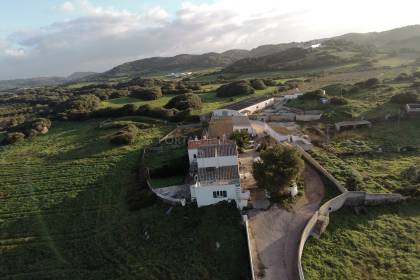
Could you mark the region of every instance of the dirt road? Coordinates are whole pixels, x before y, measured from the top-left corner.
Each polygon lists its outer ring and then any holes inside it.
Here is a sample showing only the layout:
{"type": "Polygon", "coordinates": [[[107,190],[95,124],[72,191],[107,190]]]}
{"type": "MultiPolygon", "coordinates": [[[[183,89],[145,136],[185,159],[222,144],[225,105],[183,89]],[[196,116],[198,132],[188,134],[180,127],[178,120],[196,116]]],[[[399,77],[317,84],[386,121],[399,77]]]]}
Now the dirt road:
{"type": "Polygon", "coordinates": [[[292,210],[279,209],[276,205],[265,211],[259,210],[251,210],[248,214],[253,238],[252,242],[256,251],[252,253],[256,258],[257,264],[253,266],[257,275],[257,279],[272,280],[292,280],[297,279],[297,256],[298,244],[301,232],[309,219],[318,208],[321,201],[324,195],[324,186],[318,174],[310,166],[306,166],[304,171],[305,195],[298,199],[292,210]]]}

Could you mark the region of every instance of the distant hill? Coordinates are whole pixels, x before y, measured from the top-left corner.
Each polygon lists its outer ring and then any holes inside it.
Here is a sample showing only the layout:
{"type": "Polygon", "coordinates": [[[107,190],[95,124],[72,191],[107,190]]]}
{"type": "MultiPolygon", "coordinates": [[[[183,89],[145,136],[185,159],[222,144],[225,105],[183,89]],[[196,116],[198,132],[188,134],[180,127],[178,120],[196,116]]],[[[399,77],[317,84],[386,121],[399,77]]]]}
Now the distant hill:
{"type": "Polygon", "coordinates": [[[377,47],[389,50],[399,50],[403,48],[410,48],[415,50],[420,51],[420,25],[412,25],[381,32],[359,33],[350,33],[339,36],[333,39],[341,39],[354,42],[360,44],[371,44],[377,47]]]}
{"type": "Polygon", "coordinates": [[[96,74],[98,74],[94,72],[76,72],[66,77],[40,77],[24,79],[0,80],[0,90],[5,90],[17,88],[30,88],[37,87],[54,86],[61,85],[61,84],[74,82],[78,80],[83,79],[96,74]]]}
{"type": "Polygon", "coordinates": [[[267,71],[289,71],[307,69],[319,68],[345,64],[357,61],[360,61],[362,56],[369,56],[369,50],[355,46],[350,43],[338,41],[327,41],[322,48],[290,48],[280,52],[264,56],[247,58],[237,61],[223,69],[222,71],[226,73],[245,73],[267,71]]]}
{"type": "Polygon", "coordinates": [[[230,50],[222,53],[208,53],[200,55],[195,55],[183,54],[172,57],[155,57],[138,60],[122,64],[108,71],[96,76],[95,78],[102,78],[127,76],[131,77],[136,76],[159,72],[177,72],[190,71],[200,69],[226,66],[238,60],[249,56],[249,51],[245,50],[230,50]]]}
{"type": "Polygon", "coordinates": [[[75,81],[77,80],[86,78],[90,76],[98,74],[99,73],[93,72],[74,72],[66,78],[67,82],[75,81]]]}
{"type": "Polygon", "coordinates": [[[192,71],[201,69],[212,68],[222,68],[230,65],[241,59],[264,56],[280,52],[295,47],[303,47],[307,43],[299,43],[293,42],[291,43],[267,45],[260,46],[251,50],[247,50],[235,49],[226,51],[222,53],[217,53],[213,52],[200,55],[195,55],[183,54],[172,57],[155,57],[143,59],[125,63],[101,74],[91,77],[94,79],[100,79],[116,77],[132,77],[163,72],[163,73],[192,71]]]}
{"type": "Polygon", "coordinates": [[[18,88],[40,87],[47,86],[55,86],[63,83],[66,82],[66,78],[60,77],[38,77],[36,78],[22,79],[4,80],[0,81],[0,90],[4,90],[18,88]]]}
{"type": "Polygon", "coordinates": [[[234,49],[220,53],[212,52],[199,55],[182,54],[171,57],[152,57],[129,62],[119,65],[106,72],[98,74],[90,72],[77,72],[66,78],[58,77],[53,77],[0,81],[0,90],[19,87],[50,86],[68,82],[89,81],[101,80],[105,81],[112,78],[126,77],[130,78],[154,74],[162,74],[174,72],[194,72],[198,70],[217,68],[224,68],[223,72],[249,72],[279,70],[290,70],[337,65],[354,61],[362,61],[368,57],[372,47],[387,51],[405,51],[410,50],[420,52],[420,25],[413,25],[382,32],[360,33],[350,33],[335,37],[302,42],[296,42],[277,44],[263,45],[250,50],[234,49]],[[324,46],[328,42],[341,42],[341,46],[330,46],[330,50],[324,46]],[[312,44],[322,43],[322,49],[311,49],[312,44]]]}

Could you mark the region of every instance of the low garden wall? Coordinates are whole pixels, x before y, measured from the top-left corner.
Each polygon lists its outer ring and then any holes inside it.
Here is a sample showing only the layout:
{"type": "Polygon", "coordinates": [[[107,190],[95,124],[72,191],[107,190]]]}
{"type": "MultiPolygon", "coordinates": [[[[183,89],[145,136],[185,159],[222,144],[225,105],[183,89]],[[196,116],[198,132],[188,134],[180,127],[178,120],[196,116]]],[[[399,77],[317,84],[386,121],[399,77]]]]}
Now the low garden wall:
{"type": "Polygon", "coordinates": [[[400,194],[386,193],[373,193],[347,191],[347,189],[314,159],[314,158],[299,147],[297,147],[300,151],[306,162],[312,165],[317,171],[328,179],[341,193],[341,194],[324,203],[314,214],[307,223],[301,235],[298,250],[298,279],[305,280],[301,260],[305,244],[309,237],[314,235],[318,236],[324,232],[329,222],[329,213],[336,211],[345,206],[368,206],[397,203],[403,201],[404,197],[400,194]]]}

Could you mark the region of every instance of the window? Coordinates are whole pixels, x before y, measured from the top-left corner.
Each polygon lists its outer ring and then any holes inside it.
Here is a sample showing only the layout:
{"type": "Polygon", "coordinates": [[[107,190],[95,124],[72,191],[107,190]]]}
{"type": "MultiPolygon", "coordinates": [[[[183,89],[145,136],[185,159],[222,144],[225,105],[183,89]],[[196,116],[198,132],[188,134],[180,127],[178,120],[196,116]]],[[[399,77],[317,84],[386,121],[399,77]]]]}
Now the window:
{"type": "Polygon", "coordinates": [[[213,194],[213,198],[223,198],[227,197],[227,191],[214,191],[213,194]]]}
{"type": "Polygon", "coordinates": [[[192,156],[195,158],[197,158],[197,155],[195,154],[192,156]]]}

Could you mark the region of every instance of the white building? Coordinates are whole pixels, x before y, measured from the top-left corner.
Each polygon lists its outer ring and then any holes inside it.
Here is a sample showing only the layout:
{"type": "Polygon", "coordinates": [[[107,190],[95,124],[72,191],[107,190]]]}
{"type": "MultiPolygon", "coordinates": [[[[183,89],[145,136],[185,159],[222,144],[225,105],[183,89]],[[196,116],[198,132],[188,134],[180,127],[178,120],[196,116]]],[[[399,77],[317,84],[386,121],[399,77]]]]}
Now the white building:
{"type": "Polygon", "coordinates": [[[214,204],[224,200],[235,201],[238,208],[241,209],[247,205],[249,197],[249,191],[245,192],[241,190],[238,162],[238,157],[236,144],[232,142],[215,139],[202,139],[200,140],[190,140],[188,143],[188,152],[190,164],[190,172],[193,178],[191,185],[190,183],[191,200],[196,202],[198,207],[214,204]]]}

